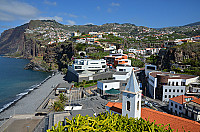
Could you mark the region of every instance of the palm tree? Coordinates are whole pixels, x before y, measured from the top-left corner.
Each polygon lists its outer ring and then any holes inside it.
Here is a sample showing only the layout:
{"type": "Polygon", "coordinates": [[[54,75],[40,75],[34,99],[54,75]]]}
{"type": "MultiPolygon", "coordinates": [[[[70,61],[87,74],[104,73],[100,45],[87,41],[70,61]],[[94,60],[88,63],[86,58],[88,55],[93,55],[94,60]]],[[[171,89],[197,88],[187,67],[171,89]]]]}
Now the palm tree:
{"type": "Polygon", "coordinates": [[[65,103],[63,102],[67,101],[67,98],[65,94],[63,93],[62,92],[59,96],[59,99],[61,103],[65,103]]]}
{"type": "Polygon", "coordinates": [[[55,101],[51,107],[51,109],[57,112],[59,111],[63,111],[64,109],[64,104],[60,101],[55,101]]]}

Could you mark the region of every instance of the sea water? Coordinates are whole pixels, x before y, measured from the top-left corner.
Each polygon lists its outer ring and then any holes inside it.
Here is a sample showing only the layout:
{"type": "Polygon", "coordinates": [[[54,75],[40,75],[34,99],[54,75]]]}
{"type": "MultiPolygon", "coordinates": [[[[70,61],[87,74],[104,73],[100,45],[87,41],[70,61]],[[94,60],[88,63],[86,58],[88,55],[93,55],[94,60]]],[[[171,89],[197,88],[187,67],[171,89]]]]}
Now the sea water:
{"type": "Polygon", "coordinates": [[[24,59],[8,58],[0,56],[0,112],[11,105],[30,92],[39,86],[41,83],[42,82],[52,74],[50,73],[42,72],[30,70],[24,70],[24,66],[29,63],[29,60],[24,59]]]}

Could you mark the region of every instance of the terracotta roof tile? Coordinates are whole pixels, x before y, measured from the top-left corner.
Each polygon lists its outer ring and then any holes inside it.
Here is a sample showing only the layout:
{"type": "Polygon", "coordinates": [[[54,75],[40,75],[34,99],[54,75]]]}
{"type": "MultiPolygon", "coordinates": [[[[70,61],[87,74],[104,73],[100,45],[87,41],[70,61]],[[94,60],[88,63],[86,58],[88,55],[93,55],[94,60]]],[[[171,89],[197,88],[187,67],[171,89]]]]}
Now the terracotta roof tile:
{"type": "Polygon", "coordinates": [[[148,118],[150,122],[153,122],[155,119],[155,123],[158,124],[163,124],[165,125],[170,124],[170,127],[176,131],[178,129],[179,132],[183,132],[185,129],[185,131],[200,132],[200,124],[197,122],[191,120],[176,116],[161,112],[157,111],[147,108],[142,108],[141,116],[142,118],[148,120],[148,118]],[[183,127],[184,129],[184,130],[182,129],[183,127]]]}
{"type": "Polygon", "coordinates": [[[182,104],[188,101],[185,100],[185,98],[190,98],[197,99],[197,98],[193,96],[189,96],[182,95],[169,99],[180,104],[182,104]]]}
{"type": "MultiPolygon", "coordinates": [[[[141,111],[141,116],[142,118],[150,121],[150,122],[154,122],[154,120],[156,124],[163,124],[165,125],[170,124],[170,127],[176,131],[178,129],[179,132],[183,132],[185,129],[185,131],[200,132],[200,123],[187,119],[180,117],[176,116],[161,112],[157,111],[147,108],[142,108],[141,111]]],[[[110,110],[121,114],[122,112],[122,103],[114,102],[108,102],[106,106],[111,106],[110,110]]],[[[199,99],[198,101],[200,101],[199,99]]]]}
{"type": "Polygon", "coordinates": [[[114,102],[108,102],[106,105],[106,106],[111,107],[114,105],[114,102]]]}
{"type": "Polygon", "coordinates": [[[192,100],[192,102],[199,104],[200,104],[200,98],[198,99],[192,100]]]}

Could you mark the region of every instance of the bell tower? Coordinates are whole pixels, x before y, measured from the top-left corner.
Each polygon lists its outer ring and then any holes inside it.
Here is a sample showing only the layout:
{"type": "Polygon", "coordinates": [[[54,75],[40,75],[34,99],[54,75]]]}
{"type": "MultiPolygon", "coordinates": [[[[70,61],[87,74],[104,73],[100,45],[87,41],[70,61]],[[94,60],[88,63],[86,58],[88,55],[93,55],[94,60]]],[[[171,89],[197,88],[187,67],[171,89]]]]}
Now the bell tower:
{"type": "Polygon", "coordinates": [[[128,115],[129,119],[131,117],[136,118],[140,118],[141,116],[141,98],[142,90],[139,89],[141,88],[139,88],[137,80],[135,76],[134,71],[132,71],[132,72],[126,87],[122,94],[122,115],[124,116],[128,115]]]}

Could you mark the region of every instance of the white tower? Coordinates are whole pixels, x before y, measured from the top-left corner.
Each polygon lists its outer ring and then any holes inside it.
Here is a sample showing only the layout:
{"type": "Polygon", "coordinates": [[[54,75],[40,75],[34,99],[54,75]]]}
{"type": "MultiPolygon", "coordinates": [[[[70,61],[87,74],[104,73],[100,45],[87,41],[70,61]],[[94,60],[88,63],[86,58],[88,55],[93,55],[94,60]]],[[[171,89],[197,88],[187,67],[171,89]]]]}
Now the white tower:
{"type": "Polygon", "coordinates": [[[134,71],[132,71],[132,72],[126,87],[124,91],[123,90],[122,99],[122,115],[124,116],[128,115],[129,119],[131,117],[136,118],[140,118],[141,116],[141,96],[142,90],[139,89],[141,88],[139,88],[137,80],[135,76],[134,71]]]}

